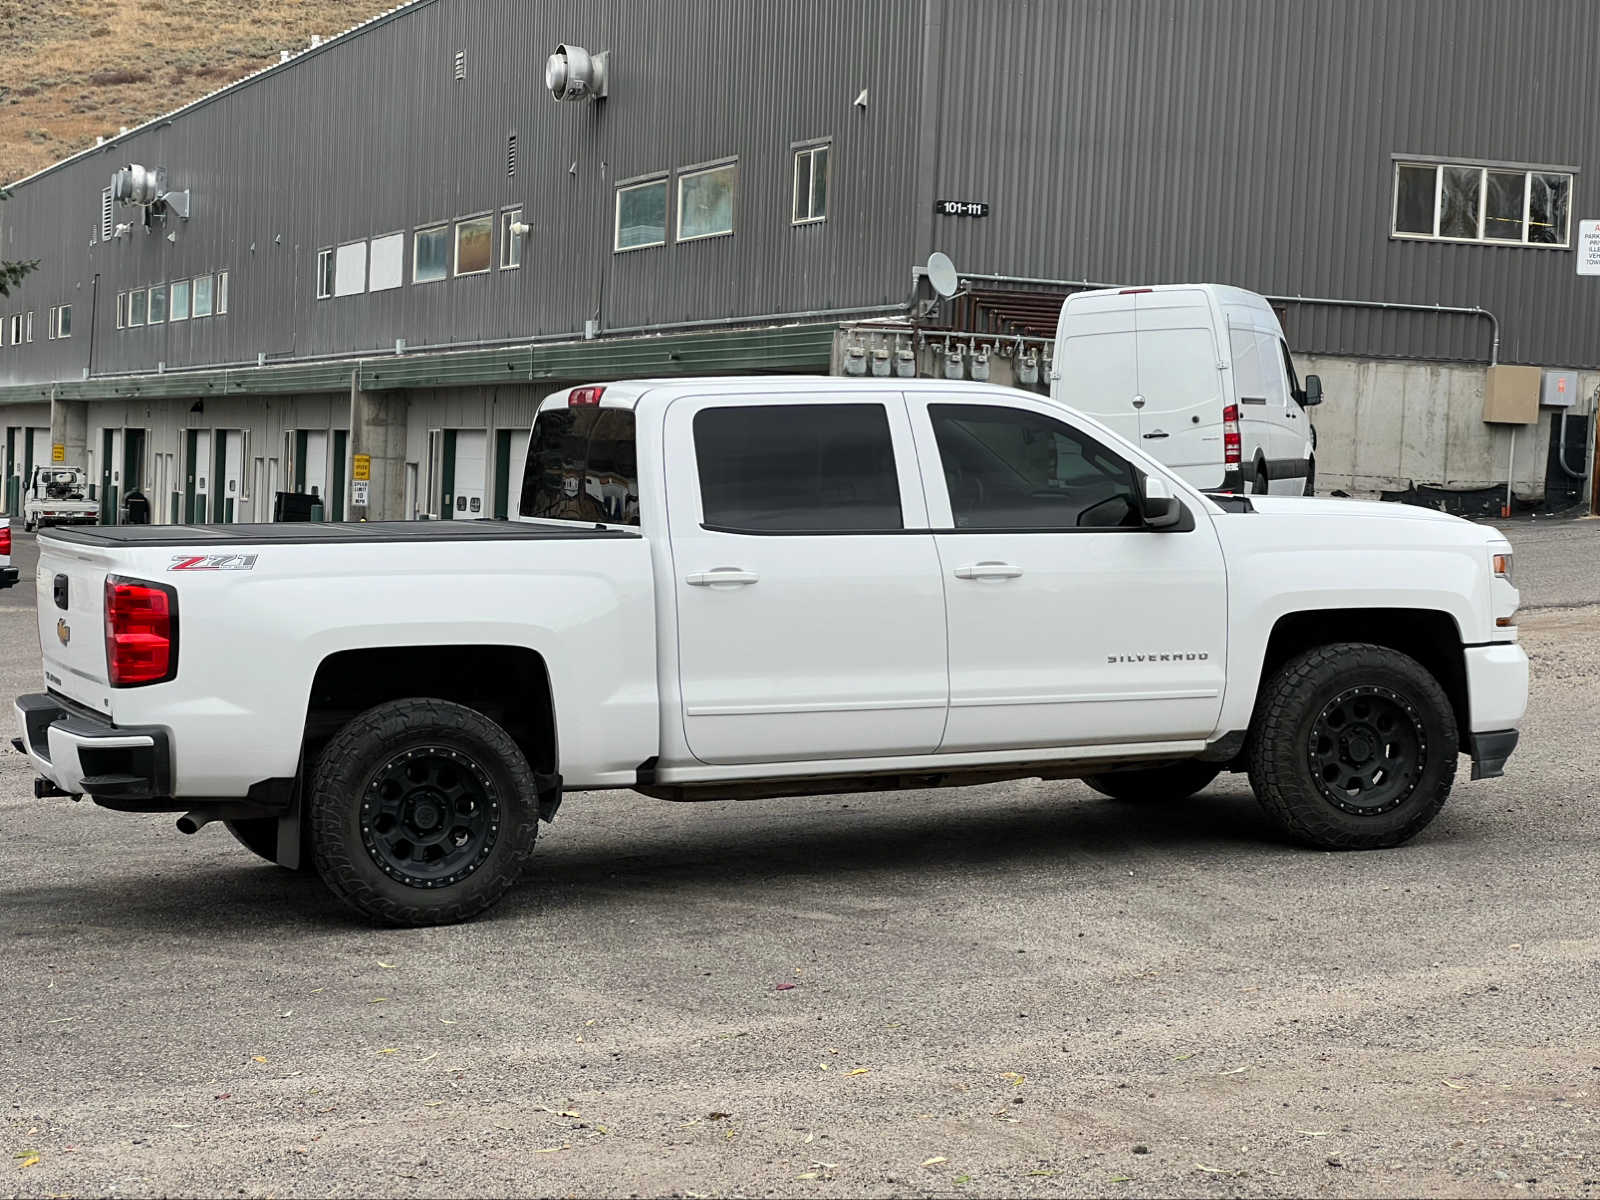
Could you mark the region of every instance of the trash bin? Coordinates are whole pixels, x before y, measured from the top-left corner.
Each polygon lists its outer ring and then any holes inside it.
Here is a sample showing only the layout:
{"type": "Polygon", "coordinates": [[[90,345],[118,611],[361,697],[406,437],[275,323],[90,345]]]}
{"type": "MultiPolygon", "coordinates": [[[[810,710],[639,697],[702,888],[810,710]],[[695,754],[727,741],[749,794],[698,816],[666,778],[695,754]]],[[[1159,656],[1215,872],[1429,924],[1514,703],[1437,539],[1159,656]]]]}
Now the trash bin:
{"type": "Polygon", "coordinates": [[[120,524],[150,524],[150,505],[148,500],[137,488],[126,495],[121,506],[120,524]]]}

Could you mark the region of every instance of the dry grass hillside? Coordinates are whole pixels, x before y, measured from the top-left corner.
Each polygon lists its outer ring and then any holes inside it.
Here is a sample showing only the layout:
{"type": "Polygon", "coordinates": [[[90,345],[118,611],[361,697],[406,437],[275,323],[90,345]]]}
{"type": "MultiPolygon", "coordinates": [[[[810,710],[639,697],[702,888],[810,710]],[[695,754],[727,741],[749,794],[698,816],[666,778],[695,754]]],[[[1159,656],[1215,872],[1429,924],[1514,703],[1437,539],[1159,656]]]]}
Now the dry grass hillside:
{"type": "Polygon", "coordinates": [[[280,50],[304,48],[313,34],[331,35],[392,6],[397,0],[350,3],[339,0],[0,0],[0,181],[15,181],[126,126],[132,127],[278,60],[280,50]]]}

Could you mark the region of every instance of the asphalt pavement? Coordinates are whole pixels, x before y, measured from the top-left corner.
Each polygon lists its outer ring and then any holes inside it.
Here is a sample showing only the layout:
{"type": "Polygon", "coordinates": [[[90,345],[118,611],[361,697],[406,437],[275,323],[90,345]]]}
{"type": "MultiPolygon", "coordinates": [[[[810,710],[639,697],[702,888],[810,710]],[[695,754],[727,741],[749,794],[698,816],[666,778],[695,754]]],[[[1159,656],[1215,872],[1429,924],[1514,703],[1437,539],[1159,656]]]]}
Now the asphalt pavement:
{"type": "MultiPolygon", "coordinates": [[[[131,816],[31,795],[31,772],[8,747],[0,751],[3,1062],[7,1096],[3,1194],[68,1195],[1258,1196],[1600,1196],[1600,738],[1600,521],[1511,525],[1536,685],[1522,744],[1501,780],[1460,783],[1439,819],[1409,847],[1370,854],[1319,854],[1282,843],[1260,813],[1242,776],[1224,776],[1193,802],[1154,809],[1105,801],[1077,783],[1027,781],[972,789],[677,806],[626,793],[570,795],[523,886],[484,919],[458,928],[380,932],[357,922],[311,881],[259,862],[215,825],[186,838],[167,816],[131,816]]],[[[31,587],[34,538],[17,537],[24,586],[0,594],[0,697],[40,687],[31,587]]]]}

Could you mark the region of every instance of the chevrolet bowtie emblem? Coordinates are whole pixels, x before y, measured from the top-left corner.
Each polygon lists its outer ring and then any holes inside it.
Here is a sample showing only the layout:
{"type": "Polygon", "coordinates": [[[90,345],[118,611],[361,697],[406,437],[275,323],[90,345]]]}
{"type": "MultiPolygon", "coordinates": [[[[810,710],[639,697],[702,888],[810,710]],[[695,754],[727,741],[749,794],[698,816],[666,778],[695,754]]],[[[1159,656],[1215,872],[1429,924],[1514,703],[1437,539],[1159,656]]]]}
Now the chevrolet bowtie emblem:
{"type": "Polygon", "coordinates": [[[56,631],[60,643],[65,647],[69,644],[71,636],[71,631],[65,619],[58,619],[56,631]]]}

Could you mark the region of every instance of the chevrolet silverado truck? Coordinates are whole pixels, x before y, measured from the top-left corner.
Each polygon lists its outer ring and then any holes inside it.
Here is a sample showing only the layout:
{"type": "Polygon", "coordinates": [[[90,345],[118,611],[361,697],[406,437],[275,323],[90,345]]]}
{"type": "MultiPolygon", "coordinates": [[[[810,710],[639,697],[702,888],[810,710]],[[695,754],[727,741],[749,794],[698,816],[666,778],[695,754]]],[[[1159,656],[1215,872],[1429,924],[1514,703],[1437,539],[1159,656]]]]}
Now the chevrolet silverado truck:
{"type": "Polygon", "coordinates": [[[1337,851],[1398,846],[1437,816],[1465,753],[1475,778],[1500,775],[1527,705],[1528,663],[1517,641],[1511,547],[1498,532],[1426,509],[1343,500],[1208,496],[1099,424],[1028,392],[936,381],[757,378],[626,382],[581,387],[546,398],[531,430],[515,520],[59,529],[41,535],[36,601],[46,690],[17,699],[18,748],[34,765],[38,796],[88,797],[111,810],[180,812],[185,833],[219,820],[249,849],[288,868],[311,865],[337,897],[378,923],[417,925],[463,920],[488,908],[524,874],[538,830],[572,790],[629,789],[672,801],[743,799],[1075,776],[1113,799],[1187,798],[1224,770],[1245,771],[1269,818],[1300,843],[1337,851]]]}

